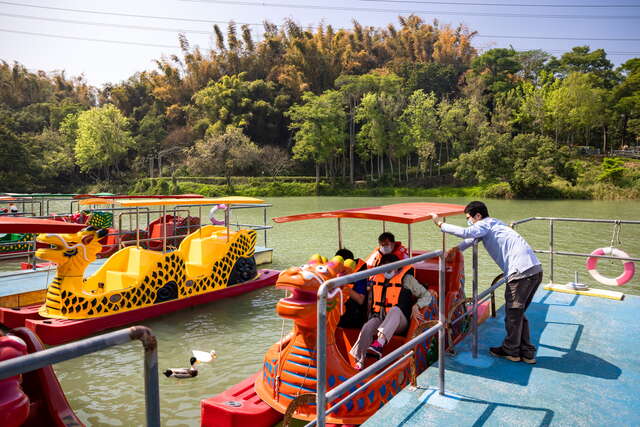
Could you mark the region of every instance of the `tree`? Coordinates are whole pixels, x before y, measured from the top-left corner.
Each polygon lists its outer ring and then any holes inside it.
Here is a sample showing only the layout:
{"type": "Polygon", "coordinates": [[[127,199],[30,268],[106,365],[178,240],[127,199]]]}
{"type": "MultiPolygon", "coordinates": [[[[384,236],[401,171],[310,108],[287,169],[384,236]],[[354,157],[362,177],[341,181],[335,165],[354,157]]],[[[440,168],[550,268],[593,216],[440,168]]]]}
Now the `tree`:
{"type": "Polygon", "coordinates": [[[455,170],[455,177],[462,179],[472,179],[481,183],[493,181],[504,181],[508,183],[516,195],[525,197],[541,195],[545,188],[551,183],[556,175],[566,179],[572,179],[572,171],[564,167],[569,157],[568,147],[556,148],[553,140],[545,136],[534,134],[521,134],[512,138],[509,134],[501,134],[490,130],[483,133],[478,148],[468,153],[463,154],[457,159],[451,162],[455,170]]]}
{"type": "Polygon", "coordinates": [[[546,99],[546,108],[548,120],[548,126],[555,134],[556,144],[563,133],[568,142],[575,143],[575,135],[585,135],[583,140],[588,146],[590,142],[591,130],[595,128],[603,128],[603,152],[606,148],[606,132],[604,128],[607,124],[606,107],[606,90],[594,87],[593,79],[589,74],[571,73],[563,80],[557,80],[546,99]]]}
{"type": "Polygon", "coordinates": [[[616,73],[613,70],[613,64],[607,59],[604,49],[597,49],[591,52],[589,46],[576,46],[569,52],[564,53],[558,61],[554,61],[551,65],[555,65],[562,76],[567,76],[572,73],[592,74],[597,77],[596,85],[605,88],[610,88],[616,83],[617,79],[616,73]]]}
{"type": "Polygon", "coordinates": [[[485,80],[488,90],[493,93],[505,92],[515,87],[516,78],[516,74],[521,70],[522,66],[518,60],[517,52],[512,48],[508,49],[502,48],[496,48],[489,50],[482,55],[473,60],[471,67],[474,72],[485,80]]]}
{"type": "Polygon", "coordinates": [[[136,143],[128,131],[128,121],[116,107],[112,105],[105,106],[84,111],[79,114],[77,121],[77,136],[75,144],[75,150],[76,162],[82,171],[102,170],[105,178],[111,179],[110,166],[118,170],[118,163],[136,143]]]}
{"type": "Polygon", "coordinates": [[[250,138],[263,144],[275,144],[282,119],[281,113],[274,106],[276,94],[275,84],[261,80],[246,81],[244,73],[237,75],[225,76],[194,94],[193,99],[195,106],[191,119],[195,128],[210,134],[224,134],[227,127],[233,127],[242,128],[250,138]]]}
{"type": "MultiPolygon", "coordinates": [[[[307,91],[303,96],[303,104],[296,104],[289,109],[286,114],[291,120],[290,129],[295,130],[294,138],[295,144],[293,148],[294,159],[301,160],[312,160],[316,166],[316,190],[319,186],[320,164],[326,164],[330,172],[332,162],[342,149],[343,142],[346,138],[346,115],[342,107],[342,96],[336,91],[327,91],[319,96],[307,91]]],[[[335,176],[334,172],[330,174],[331,178],[335,176]]]]}
{"type": "MultiPolygon", "coordinates": [[[[394,174],[393,161],[403,157],[408,151],[402,140],[400,123],[397,119],[401,115],[406,103],[406,97],[402,91],[391,93],[384,91],[377,93],[369,93],[364,96],[356,111],[355,120],[362,125],[358,137],[361,153],[365,156],[378,156],[378,174],[381,178],[384,173],[384,155],[388,157],[392,177],[394,174]]],[[[373,166],[371,172],[373,176],[373,166]]]]}
{"type": "Polygon", "coordinates": [[[438,138],[438,118],[436,106],[436,96],[433,92],[426,94],[421,90],[416,90],[409,98],[408,104],[400,118],[402,128],[403,140],[405,145],[414,147],[418,155],[422,172],[426,172],[427,162],[431,162],[435,155],[436,142],[438,138]]]}
{"type": "Polygon", "coordinates": [[[336,80],[336,85],[339,89],[349,107],[349,171],[350,183],[354,182],[354,171],[355,167],[354,163],[356,135],[356,112],[363,96],[367,93],[374,92],[387,91],[392,93],[401,91],[403,83],[402,79],[396,75],[391,73],[386,74],[382,73],[369,73],[361,76],[343,75],[336,80]]]}
{"type": "Polygon", "coordinates": [[[264,175],[264,172],[275,179],[275,178],[288,171],[293,165],[289,152],[283,148],[271,145],[268,145],[260,149],[260,161],[258,165],[264,175]]]}
{"type": "Polygon", "coordinates": [[[622,145],[628,140],[627,134],[631,132],[631,140],[635,139],[637,141],[640,136],[640,58],[634,58],[624,63],[620,68],[620,72],[625,75],[624,80],[612,90],[612,102],[614,105],[614,110],[621,118],[620,122],[622,127],[621,138],[622,145]]]}
{"type": "Polygon", "coordinates": [[[259,148],[238,128],[229,126],[223,134],[208,134],[206,138],[197,142],[189,152],[187,158],[187,162],[189,169],[198,174],[206,175],[221,174],[226,178],[227,187],[232,189],[231,177],[235,174],[246,172],[259,160],[259,148]]]}

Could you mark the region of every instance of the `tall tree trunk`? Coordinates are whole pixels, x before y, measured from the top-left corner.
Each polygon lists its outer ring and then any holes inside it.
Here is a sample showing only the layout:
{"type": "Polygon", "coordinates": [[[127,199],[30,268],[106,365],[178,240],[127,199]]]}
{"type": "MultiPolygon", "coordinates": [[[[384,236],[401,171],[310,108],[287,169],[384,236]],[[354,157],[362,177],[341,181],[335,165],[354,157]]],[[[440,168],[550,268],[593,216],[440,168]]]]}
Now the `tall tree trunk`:
{"type": "Polygon", "coordinates": [[[354,182],[354,157],[355,135],[355,122],[354,118],[355,110],[355,100],[352,102],[350,102],[350,118],[349,135],[350,139],[349,144],[349,181],[352,185],[354,182]]]}
{"type": "Polygon", "coordinates": [[[407,155],[406,160],[406,170],[405,168],[406,176],[406,180],[408,183],[409,179],[409,175],[410,159],[410,155],[407,155]]]}
{"type": "Polygon", "coordinates": [[[316,168],[315,187],[315,191],[317,195],[319,191],[320,170],[320,165],[318,161],[316,161],[316,168]]]}
{"type": "Polygon", "coordinates": [[[603,154],[606,154],[606,150],[607,140],[606,135],[607,133],[606,126],[603,126],[603,154]]]}
{"type": "Polygon", "coordinates": [[[370,165],[371,169],[370,170],[371,180],[373,183],[374,179],[374,169],[373,154],[371,154],[370,159],[370,165]]]}

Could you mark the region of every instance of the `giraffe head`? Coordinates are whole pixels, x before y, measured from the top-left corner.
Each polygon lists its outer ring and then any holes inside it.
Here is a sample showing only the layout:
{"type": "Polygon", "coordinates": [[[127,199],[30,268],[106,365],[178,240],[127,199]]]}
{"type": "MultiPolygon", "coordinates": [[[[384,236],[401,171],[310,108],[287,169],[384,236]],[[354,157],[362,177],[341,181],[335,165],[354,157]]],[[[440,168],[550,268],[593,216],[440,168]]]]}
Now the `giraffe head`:
{"type": "MultiPolygon", "coordinates": [[[[311,327],[316,327],[317,299],[317,292],[322,283],[333,278],[352,273],[356,263],[352,260],[344,261],[342,257],[336,256],[330,260],[317,254],[312,256],[306,264],[300,267],[292,267],[280,273],[279,277],[276,283],[276,287],[290,291],[291,295],[280,300],[277,304],[276,310],[279,316],[293,320],[298,326],[311,327]]],[[[328,311],[335,307],[336,294],[333,299],[333,304],[328,304],[328,311]]]]}
{"type": "Polygon", "coordinates": [[[59,272],[69,275],[82,275],[86,266],[95,260],[97,254],[101,251],[102,247],[98,240],[107,234],[107,229],[97,229],[91,226],[74,234],[38,234],[36,241],[41,244],[50,245],[46,248],[41,248],[36,251],[35,255],[39,258],[53,262],[57,264],[59,272]]]}

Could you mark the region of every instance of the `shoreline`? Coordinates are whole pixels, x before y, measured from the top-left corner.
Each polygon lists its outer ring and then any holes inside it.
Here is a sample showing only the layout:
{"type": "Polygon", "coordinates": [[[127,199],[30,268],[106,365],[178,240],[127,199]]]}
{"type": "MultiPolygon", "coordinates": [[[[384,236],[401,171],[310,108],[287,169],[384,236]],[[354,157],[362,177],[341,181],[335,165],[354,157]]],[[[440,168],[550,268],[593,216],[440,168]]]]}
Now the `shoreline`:
{"type": "Polygon", "coordinates": [[[333,184],[321,182],[317,189],[314,182],[297,182],[267,181],[259,179],[243,178],[246,182],[233,185],[231,188],[221,184],[207,184],[190,181],[174,181],[170,178],[142,179],[126,191],[130,195],[143,194],[155,195],[166,194],[198,193],[208,197],[228,196],[232,195],[254,197],[298,197],[321,196],[362,197],[468,197],[515,200],[640,200],[640,189],[620,187],[613,184],[597,183],[572,186],[565,182],[554,182],[550,186],[540,189],[539,193],[531,197],[516,197],[507,183],[498,183],[464,186],[439,186],[431,188],[407,186],[380,186],[333,184]]]}

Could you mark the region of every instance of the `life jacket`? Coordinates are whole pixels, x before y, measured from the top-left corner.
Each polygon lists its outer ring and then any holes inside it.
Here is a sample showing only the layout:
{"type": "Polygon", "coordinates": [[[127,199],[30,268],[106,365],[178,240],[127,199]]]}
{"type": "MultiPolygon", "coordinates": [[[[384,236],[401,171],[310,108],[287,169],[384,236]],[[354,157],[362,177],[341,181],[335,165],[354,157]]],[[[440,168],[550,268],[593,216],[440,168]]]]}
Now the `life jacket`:
{"type": "Polygon", "coordinates": [[[386,279],[383,273],[378,274],[372,277],[371,281],[372,299],[372,307],[371,305],[372,314],[383,319],[388,311],[394,306],[398,306],[409,320],[413,300],[411,291],[405,288],[402,283],[404,276],[408,274],[415,275],[414,268],[410,265],[404,267],[394,276],[390,279],[386,279]]]}
{"type": "MultiPolygon", "coordinates": [[[[381,258],[383,254],[380,251],[379,245],[369,256],[366,261],[367,267],[372,268],[378,266],[381,258]]],[[[394,248],[391,253],[401,260],[409,257],[408,250],[403,246],[401,242],[397,241],[398,242],[394,242],[394,248]]]]}

